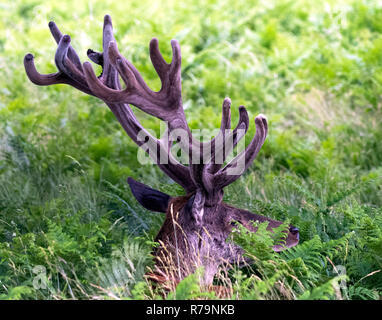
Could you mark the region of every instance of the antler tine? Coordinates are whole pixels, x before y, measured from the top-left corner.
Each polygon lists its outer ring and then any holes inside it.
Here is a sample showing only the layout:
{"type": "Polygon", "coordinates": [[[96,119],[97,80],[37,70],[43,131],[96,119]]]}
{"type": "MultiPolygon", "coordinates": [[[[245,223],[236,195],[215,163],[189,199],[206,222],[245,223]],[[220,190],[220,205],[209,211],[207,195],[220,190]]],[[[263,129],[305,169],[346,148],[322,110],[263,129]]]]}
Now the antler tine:
{"type": "Polygon", "coordinates": [[[226,118],[224,114],[228,112],[226,109],[230,110],[230,99],[228,104],[225,99],[223,103],[223,107],[221,128],[219,133],[214,142],[212,155],[211,159],[210,164],[207,168],[208,172],[212,174],[216,173],[221,167],[229,154],[241,139],[246,133],[248,129],[249,125],[249,119],[247,111],[244,106],[239,106],[239,119],[237,124],[235,128],[232,132],[227,135],[225,131],[229,129],[229,125],[223,125],[226,118]]]}
{"type": "Polygon", "coordinates": [[[220,129],[218,135],[213,138],[209,143],[203,143],[204,147],[210,144],[211,152],[211,159],[206,160],[211,162],[208,166],[210,170],[213,165],[216,158],[216,154],[220,154],[224,149],[225,140],[226,136],[226,131],[231,128],[231,110],[230,108],[231,104],[231,100],[227,97],[223,100],[222,109],[222,115],[220,129]]]}
{"type": "Polygon", "coordinates": [[[49,74],[42,74],[38,72],[35,66],[34,61],[34,56],[29,53],[25,55],[24,60],[24,66],[28,77],[34,84],[42,86],[45,86],[53,84],[58,84],[65,83],[61,76],[62,75],[58,72],[49,74]]]}
{"type": "Polygon", "coordinates": [[[97,52],[91,49],[88,49],[87,51],[87,55],[91,61],[92,61],[97,64],[101,66],[103,66],[103,53],[97,52]]]}
{"type": "MultiPolygon", "coordinates": [[[[80,71],[82,71],[82,67],[80,59],[75,50],[70,46],[69,45],[68,52],[68,57],[75,65],[80,71]]],[[[53,21],[50,21],[48,25],[52,35],[55,40],[58,45],[63,35],[57,26],[53,21]]]]}
{"type": "Polygon", "coordinates": [[[150,58],[155,69],[159,77],[163,84],[166,80],[165,74],[167,73],[170,67],[170,66],[164,59],[162,55],[159,50],[158,38],[153,38],[150,42],[150,58]]]}
{"type": "Polygon", "coordinates": [[[133,72],[128,64],[128,61],[119,53],[118,48],[116,42],[112,41],[109,45],[108,49],[108,53],[110,60],[110,61],[115,67],[118,72],[121,76],[127,88],[123,91],[127,94],[134,91],[134,87],[135,88],[138,86],[137,79],[134,72],[133,72]]]}
{"type": "Polygon", "coordinates": [[[172,39],[171,41],[172,51],[173,52],[172,59],[170,66],[169,77],[171,82],[170,85],[172,86],[176,86],[177,88],[177,94],[180,94],[181,90],[181,78],[180,80],[181,74],[181,52],[179,43],[176,39],[172,39]]]}
{"type": "Polygon", "coordinates": [[[61,37],[58,45],[55,56],[55,62],[58,69],[67,76],[76,82],[85,86],[86,82],[82,73],[81,70],[77,69],[76,65],[68,57],[68,53],[70,46],[71,39],[69,35],[65,35],[61,37]]]}
{"type": "Polygon", "coordinates": [[[255,118],[256,132],[255,136],[245,150],[238,155],[229,163],[222,169],[217,172],[214,177],[214,184],[216,188],[223,188],[228,185],[232,183],[240,177],[245,170],[247,170],[257,155],[262,146],[265,141],[267,135],[268,129],[267,119],[264,115],[260,114],[255,118]],[[241,163],[242,167],[238,167],[241,163]]]}
{"type": "Polygon", "coordinates": [[[230,98],[226,97],[223,102],[222,109],[222,116],[220,130],[221,132],[225,132],[225,130],[227,130],[231,128],[231,112],[230,105],[231,107],[231,102],[230,98]]]}
{"type": "Polygon", "coordinates": [[[113,29],[111,16],[107,14],[107,15],[104,16],[103,33],[103,48],[105,52],[108,47],[111,41],[115,41],[113,29]]]}
{"type": "MultiPolygon", "coordinates": [[[[249,117],[246,108],[243,106],[239,106],[239,119],[237,125],[233,131],[232,134],[232,139],[233,139],[232,143],[227,145],[224,140],[223,146],[225,146],[225,151],[221,150],[222,153],[223,151],[222,157],[223,155],[221,166],[226,159],[228,155],[246,133],[249,127],[249,117]]],[[[219,148],[218,150],[217,148],[215,153],[219,153],[219,148]]],[[[230,136],[228,136],[229,140],[230,136]]]]}
{"type": "Polygon", "coordinates": [[[48,25],[51,33],[57,44],[58,44],[62,36],[62,34],[61,32],[54,21],[50,21],[48,25]]]}
{"type": "Polygon", "coordinates": [[[29,53],[24,58],[24,65],[27,75],[31,82],[37,85],[43,86],[47,86],[55,84],[67,84],[72,86],[79,90],[84,92],[90,95],[94,95],[93,94],[86,85],[81,84],[74,81],[68,77],[64,75],[61,71],[55,73],[47,74],[42,74],[38,72],[36,68],[34,63],[34,59],[33,55],[29,53]]]}
{"type": "Polygon", "coordinates": [[[104,19],[103,32],[103,42],[102,47],[103,45],[102,65],[103,71],[101,76],[99,77],[103,83],[107,86],[111,88],[117,89],[121,89],[120,80],[119,82],[118,72],[110,60],[109,52],[109,48],[111,43],[115,43],[115,40],[113,30],[112,21],[110,15],[105,15],[104,19]]]}

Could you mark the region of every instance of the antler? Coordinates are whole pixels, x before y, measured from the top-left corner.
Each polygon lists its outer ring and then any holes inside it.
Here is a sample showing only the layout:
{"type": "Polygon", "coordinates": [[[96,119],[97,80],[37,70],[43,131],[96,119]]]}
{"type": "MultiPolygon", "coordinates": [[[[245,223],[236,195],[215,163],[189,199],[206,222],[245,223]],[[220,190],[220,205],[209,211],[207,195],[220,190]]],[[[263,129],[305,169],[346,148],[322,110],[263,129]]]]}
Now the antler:
{"type": "Polygon", "coordinates": [[[102,72],[100,76],[96,76],[90,63],[86,62],[82,65],[77,54],[70,44],[71,40],[68,35],[63,35],[53,21],[49,23],[50,30],[58,45],[55,57],[55,63],[59,71],[51,74],[40,74],[35,68],[33,55],[27,54],[24,59],[24,63],[27,75],[32,82],[38,85],[68,84],[87,94],[95,96],[103,100],[114,114],[126,132],[138,146],[149,145],[147,151],[163,172],[179,184],[189,193],[198,190],[195,200],[195,208],[201,208],[205,201],[210,202],[222,197],[222,189],[240,177],[253,161],[265,140],[267,133],[267,122],[265,117],[261,115],[255,118],[256,134],[248,147],[223,168],[221,168],[228,155],[248,130],[249,122],[248,114],[244,106],[239,106],[239,120],[235,129],[231,131],[231,102],[229,98],[224,99],[222,107],[222,116],[220,130],[217,136],[208,142],[201,142],[193,138],[187,123],[182,104],[181,89],[181,56],[179,43],[175,40],[171,40],[172,52],[172,63],[167,63],[159,51],[158,40],[154,37],[150,42],[150,58],[162,84],[161,88],[157,93],[149,88],[136,68],[125,58],[119,52],[115,40],[110,16],[106,15],[104,19],[103,34],[103,52],[99,53],[89,49],[87,54],[91,61],[102,66],[102,72]],[[171,154],[174,136],[168,140],[156,139],[145,130],[136,118],[128,104],[132,104],[143,111],[168,123],[168,132],[170,136],[178,129],[186,130],[187,138],[179,141],[181,147],[189,155],[190,165],[186,166],[177,161],[171,154]],[[122,89],[118,74],[123,80],[127,88],[122,89]],[[140,140],[143,135],[147,140],[140,140]],[[207,149],[209,154],[204,154],[207,149]]]}
{"type": "MultiPolygon", "coordinates": [[[[85,62],[83,67],[77,54],[70,44],[70,36],[62,34],[54,22],[50,22],[49,27],[52,34],[58,45],[55,56],[55,62],[59,72],[48,74],[40,74],[36,69],[34,62],[34,58],[32,54],[27,54],[24,58],[24,64],[27,75],[32,82],[38,85],[44,86],[56,84],[67,84],[72,86],[87,94],[99,97],[99,92],[94,89],[93,82],[87,80],[87,73],[83,70],[89,70],[90,64],[85,62]]],[[[169,150],[167,141],[156,139],[145,130],[136,118],[128,104],[120,101],[106,103],[131,139],[140,147],[145,143],[149,143],[152,148],[146,150],[154,159],[157,163],[160,169],[188,192],[193,192],[196,187],[192,181],[188,167],[184,166],[174,158],[169,150]],[[142,141],[139,138],[139,133],[147,139],[142,141]],[[154,145],[157,152],[153,154],[150,151],[154,149],[154,145]],[[159,161],[165,157],[167,161],[159,161]]],[[[102,66],[102,74],[96,79],[97,83],[110,90],[121,90],[118,74],[115,64],[112,63],[108,48],[115,43],[112,28],[112,24],[110,16],[106,15],[104,19],[103,36],[103,52],[99,53],[89,49],[87,53],[89,58],[94,62],[102,66]]]]}
{"type": "Polygon", "coordinates": [[[226,136],[223,132],[228,130],[229,126],[229,114],[230,100],[225,98],[223,106],[221,129],[216,139],[221,141],[218,144],[214,139],[209,142],[214,144],[215,148],[212,152],[211,160],[205,164],[191,164],[191,175],[195,183],[198,187],[202,186],[203,199],[208,203],[212,203],[222,198],[223,194],[222,189],[236,180],[245,172],[252,163],[265,141],[268,130],[267,120],[265,116],[260,114],[255,118],[256,130],[256,134],[246,149],[239,154],[227,164],[224,168],[220,169],[227,156],[232,150],[247,131],[249,121],[248,114],[244,106],[239,106],[240,116],[238,126],[226,136]],[[217,157],[221,157],[221,161],[215,162],[217,157]]]}
{"type": "Polygon", "coordinates": [[[265,141],[268,131],[268,127],[267,120],[265,116],[260,114],[255,118],[256,132],[254,137],[246,149],[239,154],[223,168],[221,169],[210,178],[208,182],[209,186],[216,189],[223,188],[228,185],[232,183],[240,177],[248,168],[256,157],[261,148],[265,141]]]}

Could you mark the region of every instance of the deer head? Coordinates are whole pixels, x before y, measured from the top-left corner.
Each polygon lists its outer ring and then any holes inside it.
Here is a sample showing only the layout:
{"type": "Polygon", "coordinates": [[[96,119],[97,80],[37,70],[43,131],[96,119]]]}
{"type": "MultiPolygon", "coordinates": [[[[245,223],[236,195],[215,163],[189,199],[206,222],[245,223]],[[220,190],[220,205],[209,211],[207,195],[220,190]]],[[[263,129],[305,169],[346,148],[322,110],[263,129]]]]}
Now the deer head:
{"type": "MultiPolygon", "coordinates": [[[[162,268],[166,268],[166,259],[173,258],[178,269],[178,279],[183,277],[200,265],[205,266],[205,280],[210,283],[219,265],[225,262],[232,263],[238,260],[242,253],[240,248],[226,241],[236,223],[240,223],[250,230],[256,232],[253,221],[268,222],[269,231],[283,223],[223,203],[223,191],[226,186],[236,181],[251,164],[265,141],[268,129],[266,116],[258,115],[255,119],[256,133],[248,146],[227,164],[223,166],[228,155],[247,131],[249,124],[248,114],[244,106],[239,106],[239,121],[235,128],[231,131],[231,101],[227,98],[223,100],[221,125],[218,134],[209,142],[201,142],[193,137],[187,123],[182,104],[181,87],[181,58],[179,42],[171,40],[172,52],[172,63],[166,63],[159,50],[157,38],[150,41],[150,58],[162,84],[161,89],[156,93],[149,88],[136,68],[119,53],[113,34],[111,18],[107,14],[104,19],[103,34],[103,52],[96,52],[89,49],[87,54],[91,61],[102,66],[102,74],[96,76],[89,61],[82,64],[71,44],[69,35],[62,35],[54,22],[49,22],[49,28],[58,46],[55,56],[55,63],[59,71],[52,74],[40,74],[35,68],[33,54],[27,54],[24,59],[25,70],[30,80],[36,85],[68,84],[85,93],[103,100],[114,114],[125,131],[136,144],[146,150],[161,170],[185,190],[186,196],[173,197],[151,188],[130,178],[128,180],[132,193],[140,204],[148,210],[166,213],[166,219],[156,238],[160,245],[155,251],[157,262],[162,268]],[[165,138],[158,139],[152,136],[139,122],[130,108],[129,104],[167,123],[167,134],[165,138]],[[189,165],[183,164],[170,152],[176,142],[189,157],[189,165]],[[124,80],[125,88],[121,86],[119,76],[124,80]]],[[[284,243],[274,246],[274,250],[279,251],[296,245],[300,239],[297,227],[289,226],[284,243]]]]}

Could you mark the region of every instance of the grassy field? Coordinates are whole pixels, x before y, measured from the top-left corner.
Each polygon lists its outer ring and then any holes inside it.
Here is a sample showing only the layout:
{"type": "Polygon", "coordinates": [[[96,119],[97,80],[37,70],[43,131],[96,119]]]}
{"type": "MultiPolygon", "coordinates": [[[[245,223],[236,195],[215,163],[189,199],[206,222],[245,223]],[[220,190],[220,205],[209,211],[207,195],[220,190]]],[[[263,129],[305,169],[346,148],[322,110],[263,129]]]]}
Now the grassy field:
{"type": "MultiPolygon", "coordinates": [[[[382,299],[382,4],[378,1],[355,0],[317,1],[157,1],[72,1],[13,0],[0,3],[0,299],[162,299],[161,290],[145,280],[143,275],[151,264],[150,250],[164,217],[145,210],[134,199],[126,182],[128,175],[175,196],[183,192],[154,166],[140,164],[137,159],[137,147],[123,131],[113,115],[103,103],[68,86],[37,87],[26,78],[22,59],[27,52],[33,53],[39,72],[55,72],[54,57],[56,45],[48,30],[48,22],[54,20],[62,31],[72,36],[72,44],[85,62],[87,49],[101,50],[103,14],[111,14],[120,51],[140,70],[152,89],[159,89],[160,82],[149,59],[148,44],[152,37],[158,37],[160,49],[169,61],[171,56],[170,40],[174,38],[180,42],[182,53],[183,102],[190,128],[219,128],[222,101],[227,96],[231,97],[233,124],[238,118],[237,106],[245,104],[252,118],[263,112],[269,119],[269,135],[255,162],[244,176],[226,189],[225,200],[230,204],[281,220],[287,220],[300,228],[301,242],[296,248],[277,254],[268,248],[269,234],[261,232],[255,235],[237,234],[235,239],[255,261],[250,267],[221,272],[216,278],[216,284],[222,283],[233,291],[232,299],[382,299]]],[[[213,293],[205,293],[196,274],[187,278],[166,299],[214,298],[213,293]]],[[[135,110],[144,127],[159,131],[160,121],[135,110]]],[[[255,125],[251,119],[249,136],[253,135],[255,125]]]]}

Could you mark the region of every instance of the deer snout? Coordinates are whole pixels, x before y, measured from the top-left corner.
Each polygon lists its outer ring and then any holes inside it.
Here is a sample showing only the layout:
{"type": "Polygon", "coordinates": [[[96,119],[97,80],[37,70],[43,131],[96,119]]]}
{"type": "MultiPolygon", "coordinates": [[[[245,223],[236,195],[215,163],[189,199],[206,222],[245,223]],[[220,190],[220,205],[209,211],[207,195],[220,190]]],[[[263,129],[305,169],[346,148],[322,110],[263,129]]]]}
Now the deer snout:
{"type": "Polygon", "coordinates": [[[273,250],[277,252],[279,252],[288,248],[290,248],[296,246],[299,242],[299,230],[297,227],[290,225],[288,230],[288,234],[285,240],[285,243],[281,245],[279,244],[273,246],[273,250]]]}

